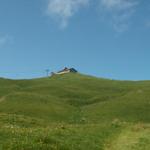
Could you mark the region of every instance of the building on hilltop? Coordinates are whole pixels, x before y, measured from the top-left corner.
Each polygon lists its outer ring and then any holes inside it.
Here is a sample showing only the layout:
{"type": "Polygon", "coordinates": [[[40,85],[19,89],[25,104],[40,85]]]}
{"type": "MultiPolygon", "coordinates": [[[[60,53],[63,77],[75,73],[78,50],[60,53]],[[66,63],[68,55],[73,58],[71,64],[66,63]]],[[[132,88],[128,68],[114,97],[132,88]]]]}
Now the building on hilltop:
{"type": "Polygon", "coordinates": [[[77,70],[73,68],[69,68],[65,67],[64,69],[59,71],[56,73],[52,72],[51,74],[52,76],[55,75],[59,75],[69,73],[77,73],[78,71],[77,70]]]}

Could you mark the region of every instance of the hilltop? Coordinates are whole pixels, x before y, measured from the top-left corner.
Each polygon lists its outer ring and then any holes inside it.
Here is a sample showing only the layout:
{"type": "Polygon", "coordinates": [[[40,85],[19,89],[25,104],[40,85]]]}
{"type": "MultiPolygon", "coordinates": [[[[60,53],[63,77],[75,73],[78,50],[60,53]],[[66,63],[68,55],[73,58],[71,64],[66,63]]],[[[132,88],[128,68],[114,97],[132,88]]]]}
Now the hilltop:
{"type": "Polygon", "coordinates": [[[0,79],[0,123],[1,127],[0,132],[0,150],[21,150],[19,149],[29,150],[92,150],[149,150],[150,148],[150,81],[122,81],[112,80],[83,75],[78,73],[67,73],[69,74],[58,75],[47,78],[43,78],[28,80],[20,80],[0,79]]]}

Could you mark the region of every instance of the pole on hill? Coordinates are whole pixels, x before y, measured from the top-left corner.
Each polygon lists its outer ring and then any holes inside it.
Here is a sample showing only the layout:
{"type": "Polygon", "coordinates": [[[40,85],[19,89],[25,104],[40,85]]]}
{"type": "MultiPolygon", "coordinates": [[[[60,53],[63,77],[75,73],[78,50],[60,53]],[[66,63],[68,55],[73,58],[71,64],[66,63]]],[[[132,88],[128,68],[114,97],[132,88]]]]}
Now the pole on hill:
{"type": "Polygon", "coordinates": [[[46,75],[48,78],[50,70],[48,69],[44,70],[46,71],[46,75]]]}

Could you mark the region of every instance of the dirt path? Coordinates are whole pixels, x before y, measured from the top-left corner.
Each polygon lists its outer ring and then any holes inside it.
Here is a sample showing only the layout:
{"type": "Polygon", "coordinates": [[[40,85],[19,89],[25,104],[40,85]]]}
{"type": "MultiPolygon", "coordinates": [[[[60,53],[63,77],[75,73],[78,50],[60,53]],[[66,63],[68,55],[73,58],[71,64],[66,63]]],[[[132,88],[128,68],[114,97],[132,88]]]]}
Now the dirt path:
{"type": "Polygon", "coordinates": [[[0,102],[3,102],[6,98],[6,96],[4,96],[0,98],[0,102]]]}
{"type": "Polygon", "coordinates": [[[113,140],[115,141],[113,141],[109,144],[110,145],[106,147],[105,150],[150,150],[150,126],[138,125],[136,126],[130,127],[122,131],[120,135],[113,140]]]}

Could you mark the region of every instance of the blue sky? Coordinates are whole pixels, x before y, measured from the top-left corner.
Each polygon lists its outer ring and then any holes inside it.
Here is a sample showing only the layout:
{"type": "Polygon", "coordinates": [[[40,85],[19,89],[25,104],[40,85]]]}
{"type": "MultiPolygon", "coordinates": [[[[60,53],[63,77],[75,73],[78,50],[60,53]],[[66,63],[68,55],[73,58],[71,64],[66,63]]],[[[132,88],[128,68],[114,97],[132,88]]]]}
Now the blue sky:
{"type": "Polygon", "coordinates": [[[2,77],[19,79],[22,78],[33,78],[45,76],[45,70],[50,68],[50,71],[56,71],[66,66],[69,67],[73,67],[83,73],[101,77],[125,80],[145,80],[150,79],[150,14],[150,4],[148,0],[0,0],[0,76],[2,77]]]}

